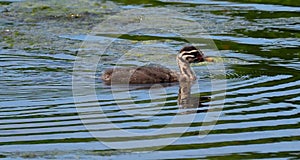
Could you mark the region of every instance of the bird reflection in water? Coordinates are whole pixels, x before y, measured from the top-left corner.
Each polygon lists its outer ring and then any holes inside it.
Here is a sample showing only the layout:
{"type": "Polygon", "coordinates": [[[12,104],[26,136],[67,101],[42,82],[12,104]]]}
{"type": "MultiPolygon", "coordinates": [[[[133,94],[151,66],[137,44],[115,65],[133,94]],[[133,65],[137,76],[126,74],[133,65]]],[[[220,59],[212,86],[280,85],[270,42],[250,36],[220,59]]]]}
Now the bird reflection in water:
{"type": "Polygon", "coordinates": [[[191,92],[191,88],[194,83],[195,82],[189,81],[182,81],[178,84],[180,84],[178,95],[178,105],[180,109],[192,109],[194,110],[189,110],[186,112],[185,113],[205,112],[209,109],[203,109],[205,108],[209,106],[209,105],[202,103],[209,102],[211,99],[212,98],[208,96],[192,95],[191,92]]]}

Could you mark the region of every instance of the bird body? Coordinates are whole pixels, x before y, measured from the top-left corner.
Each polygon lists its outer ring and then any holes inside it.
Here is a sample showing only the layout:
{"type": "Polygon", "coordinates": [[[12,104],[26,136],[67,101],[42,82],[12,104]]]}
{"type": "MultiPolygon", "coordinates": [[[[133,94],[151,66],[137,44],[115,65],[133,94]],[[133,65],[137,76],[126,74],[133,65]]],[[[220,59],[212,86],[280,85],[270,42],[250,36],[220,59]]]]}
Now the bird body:
{"type": "Polygon", "coordinates": [[[124,83],[137,84],[160,83],[165,83],[178,82],[178,74],[177,72],[162,66],[158,65],[145,65],[147,66],[135,67],[119,68],[109,69],[105,71],[101,78],[106,84],[115,83],[120,84],[124,83]]]}
{"type": "Polygon", "coordinates": [[[136,67],[118,68],[108,69],[102,74],[101,79],[107,84],[114,84],[112,83],[119,84],[121,83],[126,84],[138,84],[161,83],[169,83],[176,82],[184,80],[185,81],[192,81],[196,80],[196,76],[190,66],[190,63],[201,62],[206,60],[202,52],[198,50],[193,46],[187,46],[182,48],[179,52],[177,56],[177,63],[179,67],[180,73],[167,68],[160,65],[154,65],[152,64],[144,66],[136,67]]]}

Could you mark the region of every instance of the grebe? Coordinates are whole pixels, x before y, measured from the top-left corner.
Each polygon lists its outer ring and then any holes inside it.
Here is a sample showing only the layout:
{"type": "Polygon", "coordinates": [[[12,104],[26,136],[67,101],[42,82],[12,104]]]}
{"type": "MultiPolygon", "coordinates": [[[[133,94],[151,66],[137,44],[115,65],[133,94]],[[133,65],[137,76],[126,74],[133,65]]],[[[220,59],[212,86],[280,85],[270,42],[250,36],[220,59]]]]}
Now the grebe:
{"type": "Polygon", "coordinates": [[[161,83],[168,83],[182,81],[192,81],[196,80],[196,76],[193,70],[191,69],[190,64],[193,63],[207,61],[212,61],[212,59],[208,57],[205,57],[203,53],[193,46],[184,46],[179,52],[177,56],[177,63],[180,70],[180,73],[177,72],[164,67],[160,65],[149,65],[138,67],[119,68],[109,69],[104,72],[101,77],[105,84],[109,84],[113,83],[118,84],[122,83],[133,84],[138,84],[161,83]]]}

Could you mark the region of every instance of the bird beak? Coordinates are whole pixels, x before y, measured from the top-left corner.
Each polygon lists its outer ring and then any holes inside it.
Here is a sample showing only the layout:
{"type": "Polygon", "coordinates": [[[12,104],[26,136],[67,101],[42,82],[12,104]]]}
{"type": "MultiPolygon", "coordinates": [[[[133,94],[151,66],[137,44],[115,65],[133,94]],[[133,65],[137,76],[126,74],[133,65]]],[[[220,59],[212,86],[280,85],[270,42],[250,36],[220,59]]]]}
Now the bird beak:
{"type": "Polygon", "coordinates": [[[204,57],[204,61],[209,62],[214,62],[214,59],[211,57],[204,57]]]}

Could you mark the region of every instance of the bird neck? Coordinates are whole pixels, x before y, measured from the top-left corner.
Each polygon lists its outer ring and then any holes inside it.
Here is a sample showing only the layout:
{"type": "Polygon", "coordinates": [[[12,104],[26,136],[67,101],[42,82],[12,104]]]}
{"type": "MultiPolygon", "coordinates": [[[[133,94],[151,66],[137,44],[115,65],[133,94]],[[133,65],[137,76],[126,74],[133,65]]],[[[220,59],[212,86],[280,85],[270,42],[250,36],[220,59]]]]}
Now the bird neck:
{"type": "Polygon", "coordinates": [[[188,62],[184,60],[180,57],[177,56],[177,63],[180,70],[180,80],[182,80],[191,81],[196,80],[196,76],[194,72],[191,68],[189,63],[188,62]]]}

